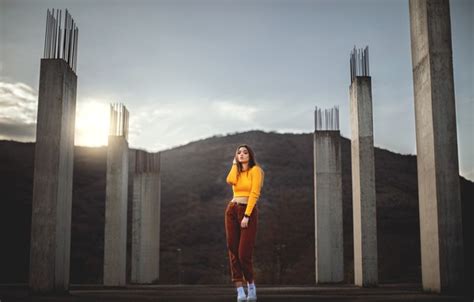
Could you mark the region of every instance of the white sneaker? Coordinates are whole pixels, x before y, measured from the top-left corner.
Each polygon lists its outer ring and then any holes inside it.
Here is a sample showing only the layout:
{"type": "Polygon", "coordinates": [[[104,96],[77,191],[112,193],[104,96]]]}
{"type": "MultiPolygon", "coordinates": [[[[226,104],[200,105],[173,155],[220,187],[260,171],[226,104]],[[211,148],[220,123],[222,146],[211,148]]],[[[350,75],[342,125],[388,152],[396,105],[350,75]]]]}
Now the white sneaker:
{"type": "Polygon", "coordinates": [[[237,290],[238,295],[237,296],[237,302],[246,302],[247,300],[247,296],[246,298],[245,292],[243,288],[244,287],[239,287],[237,290]]]}
{"type": "Polygon", "coordinates": [[[247,300],[248,302],[253,301],[251,302],[257,301],[256,289],[255,285],[251,287],[249,285],[248,289],[248,293],[247,300]]]}

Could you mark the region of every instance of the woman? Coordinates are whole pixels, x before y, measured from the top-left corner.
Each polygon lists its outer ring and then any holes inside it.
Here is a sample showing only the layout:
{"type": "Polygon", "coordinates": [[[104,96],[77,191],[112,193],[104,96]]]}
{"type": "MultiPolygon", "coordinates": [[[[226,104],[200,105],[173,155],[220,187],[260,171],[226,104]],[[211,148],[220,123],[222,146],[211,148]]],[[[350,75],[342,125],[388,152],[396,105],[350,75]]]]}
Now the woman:
{"type": "Polygon", "coordinates": [[[236,151],[231,169],[227,177],[227,183],[232,185],[233,193],[233,198],[229,203],[226,209],[225,216],[225,223],[227,243],[230,265],[231,277],[237,289],[237,301],[256,301],[256,290],[254,279],[252,257],[256,237],[258,218],[258,211],[256,204],[259,198],[264,176],[263,171],[256,162],[254,153],[250,147],[246,145],[240,145],[236,151]],[[246,297],[243,286],[244,280],[247,281],[248,289],[248,297],[246,297]]]}

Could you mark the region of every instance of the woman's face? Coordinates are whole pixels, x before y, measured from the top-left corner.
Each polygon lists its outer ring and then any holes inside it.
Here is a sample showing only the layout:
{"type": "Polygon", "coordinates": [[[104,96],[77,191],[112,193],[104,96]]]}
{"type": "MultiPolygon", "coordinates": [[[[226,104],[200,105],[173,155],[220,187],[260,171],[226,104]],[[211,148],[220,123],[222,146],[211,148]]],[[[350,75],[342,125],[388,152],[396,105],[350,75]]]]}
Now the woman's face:
{"type": "Polygon", "coordinates": [[[241,163],[248,163],[249,161],[249,153],[246,147],[240,147],[237,152],[237,160],[241,163]]]}

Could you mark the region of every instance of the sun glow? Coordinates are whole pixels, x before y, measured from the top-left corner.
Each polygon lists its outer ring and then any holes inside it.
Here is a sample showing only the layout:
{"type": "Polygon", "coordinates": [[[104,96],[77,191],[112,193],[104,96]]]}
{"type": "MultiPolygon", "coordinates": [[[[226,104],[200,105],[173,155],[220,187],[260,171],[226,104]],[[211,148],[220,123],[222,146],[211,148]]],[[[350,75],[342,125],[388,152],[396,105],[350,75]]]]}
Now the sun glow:
{"type": "Polygon", "coordinates": [[[103,146],[107,145],[109,125],[109,104],[97,101],[87,101],[82,103],[78,103],[78,106],[76,112],[75,135],[75,145],[88,146],[94,147],[97,146],[103,146]]]}

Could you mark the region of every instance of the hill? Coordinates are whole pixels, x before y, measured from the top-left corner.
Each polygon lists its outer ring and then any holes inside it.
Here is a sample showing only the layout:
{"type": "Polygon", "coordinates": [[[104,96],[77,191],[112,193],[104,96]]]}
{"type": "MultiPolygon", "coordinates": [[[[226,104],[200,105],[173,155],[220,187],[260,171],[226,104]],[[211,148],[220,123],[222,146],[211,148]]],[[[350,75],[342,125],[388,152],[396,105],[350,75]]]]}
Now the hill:
{"type": "MultiPolygon", "coordinates": [[[[224,231],[224,210],[233,193],[225,181],[236,146],[241,142],[253,146],[258,160],[265,171],[265,184],[259,203],[259,226],[255,251],[255,267],[258,282],[270,284],[314,284],[314,226],[313,157],[312,134],[282,134],[252,131],[225,136],[216,136],[165,151],[161,153],[162,175],[162,202],[160,276],[159,283],[230,283],[224,231]]],[[[379,267],[380,282],[420,282],[420,253],[416,156],[398,154],[376,147],[375,155],[379,267]]],[[[27,282],[28,272],[34,144],[0,140],[0,236],[2,243],[0,254],[0,282],[27,282]]],[[[103,255],[106,148],[75,147],[72,222],[71,283],[101,283],[103,255]]],[[[345,277],[347,282],[353,282],[352,212],[350,141],[342,137],[343,200],[345,277]]],[[[472,255],[472,222],[467,218],[473,214],[474,184],[461,177],[461,191],[463,203],[464,225],[467,255],[472,255]]],[[[129,222],[128,253],[130,258],[131,227],[129,222]]],[[[129,221],[131,217],[131,186],[129,186],[129,221]]],[[[467,264],[472,268],[472,258],[467,264]]]]}

